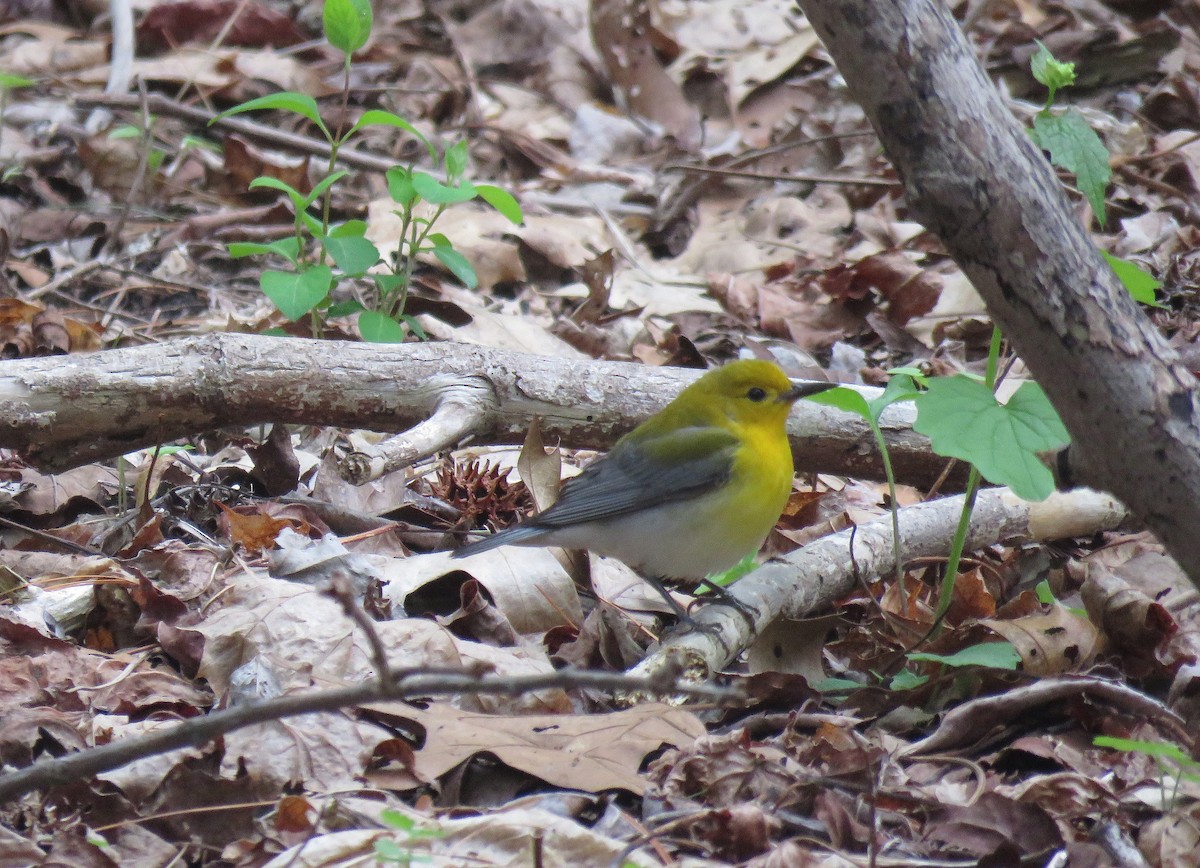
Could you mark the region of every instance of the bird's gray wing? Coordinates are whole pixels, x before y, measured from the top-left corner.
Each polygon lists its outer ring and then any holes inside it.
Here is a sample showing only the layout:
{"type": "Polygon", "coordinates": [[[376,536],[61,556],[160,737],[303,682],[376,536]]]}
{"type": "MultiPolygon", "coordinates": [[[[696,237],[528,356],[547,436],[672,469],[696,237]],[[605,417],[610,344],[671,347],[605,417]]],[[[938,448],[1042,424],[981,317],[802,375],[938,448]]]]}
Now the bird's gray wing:
{"type": "Polygon", "coordinates": [[[550,508],[529,520],[528,524],[542,528],[555,528],[612,517],[701,494],[723,483],[729,478],[739,442],[733,434],[718,428],[695,427],[680,429],[658,437],[619,442],[613,450],[587,467],[581,474],[565,482],[559,498],[550,508]]]}

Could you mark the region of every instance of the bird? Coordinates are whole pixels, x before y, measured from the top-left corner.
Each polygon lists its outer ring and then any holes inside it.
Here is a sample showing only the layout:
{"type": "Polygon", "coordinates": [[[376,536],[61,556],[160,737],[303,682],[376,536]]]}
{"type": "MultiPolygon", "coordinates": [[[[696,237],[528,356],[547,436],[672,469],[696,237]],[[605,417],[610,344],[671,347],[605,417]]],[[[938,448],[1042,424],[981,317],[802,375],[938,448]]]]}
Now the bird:
{"type": "Polygon", "coordinates": [[[619,439],[609,452],[563,483],[559,498],[547,509],[513,526],[454,550],[451,557],[466,557],[507,545],[582,549],[619,559],[642,574],[683,621],[695,623],[663,585],[665,579],[688,585],[705,584],[728,603],[724,589],[707,579],[757,552],[783,512],[791,490],[795,470],[785,424],[794,401],[835,387],[833,383],[793,383],[776,363],[758,359],[744,359],[708,371],[663,408],[619,439]]]}

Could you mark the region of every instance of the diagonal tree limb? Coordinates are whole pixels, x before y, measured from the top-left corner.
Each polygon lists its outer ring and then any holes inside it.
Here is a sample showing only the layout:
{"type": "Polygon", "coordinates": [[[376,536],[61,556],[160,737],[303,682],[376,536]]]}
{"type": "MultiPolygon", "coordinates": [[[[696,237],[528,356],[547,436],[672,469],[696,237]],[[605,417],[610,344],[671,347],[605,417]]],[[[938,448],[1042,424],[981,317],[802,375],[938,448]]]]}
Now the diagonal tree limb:
{"type": "Polygon", "coordinates": [[[1114,493],[1160,538],[1194,583],[1200,581],[1200,416],[1193,378],[1161,335],[1130,299],[1071,209],[1050,165],[1015,119],[980,66],[947,6],[937,0],[801,0],[800,4],[830,52],[903,179],[909,205],[942,242],[982,296],[994,318],[1048,394],[1073,437],[1071,464],[1079,482],[1114,493]]]}

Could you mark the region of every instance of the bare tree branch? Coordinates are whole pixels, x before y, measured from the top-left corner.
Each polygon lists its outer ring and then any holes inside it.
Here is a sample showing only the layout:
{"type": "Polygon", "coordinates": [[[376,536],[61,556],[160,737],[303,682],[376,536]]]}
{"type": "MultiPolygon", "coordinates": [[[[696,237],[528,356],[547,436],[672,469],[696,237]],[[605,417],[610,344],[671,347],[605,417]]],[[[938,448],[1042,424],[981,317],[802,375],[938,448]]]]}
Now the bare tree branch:
{"type": "Polygon", "coordinates": [[[1193,376],[1125,291],[1070,208],[1052,167],[1015,119],[980,66],[947,6],[936,0],[800,0],[802,6],[870,120],[903,179],[909,204],[939,237],[987,303],[990,312],[1048,394],[1073,437],[1072,464],[1081,483],[1115,493],[1155,532],[1195,584],[1200,576],[1200,414],[1193,376]]]}
{"type": "Polygon", "coordinates": [[[88,778],[143,758],[186,747],[199,745],[225,734],[258,723],[386,700],[402,700],[442,694],[466,693],[514,695],[552,688],[586,688],[643,692],[658,695],[685,694],[724,702],[739,696],[736,690],[709,685],[688,685],[676,683],[675,674],[641,678],[618,674],[564,670],[542,675],[505,678],[483,676],[455,670],[437,671],[427,669],[394,671],[394,681],[389,684],[374,680],[349,687],[304,693],[240,705],[186,721],[168,729],[98,747],[61,758],[41,761],[21,770],[0,776],[0,804],[31,792],[88,778]]]}
{"type": "MultiPolygon", "coordinates": [[[[213,334],[161,344],[119,349],[101,353],[8,361],[0,372],[0,447],[19,450],[43,468],[58,470],[221,427],[277,422],[408,432],[403,439],[364,460],[366,479],[382,468],[417,460],[470,438],[487,442],[520,443],[536,416],[546,437],[574,447],[603,449],[664,405],[701,372],[624,363],[542,357],[466,344],[446,343],[383,345],[228,334],[213,334]]],[[[867,425],[857,416],[802,402],[794,410],[788,426],[798,469],[870,478],[882,477],[879,457],[867,425]]],[[[884,414],[883,425],[898,477],[916,486],[933,482],[946,462],[930,453],[927,440],[911,430],[912,406],[897,404],[884,414]]]]}

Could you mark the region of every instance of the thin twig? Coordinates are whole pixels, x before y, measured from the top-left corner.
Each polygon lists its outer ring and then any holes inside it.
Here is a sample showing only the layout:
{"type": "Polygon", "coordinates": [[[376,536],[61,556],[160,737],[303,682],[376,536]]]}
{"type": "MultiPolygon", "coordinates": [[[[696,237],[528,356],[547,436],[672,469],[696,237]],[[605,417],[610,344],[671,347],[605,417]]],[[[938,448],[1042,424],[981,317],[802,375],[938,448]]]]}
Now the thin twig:
{"type": "MultiPolygon", "coordinates": [[[[225,117],[212,124],[273,145],[328,158],[332,147],[326,141],[287,132],[272,126],[258,123],[239,117],[225,117]]],[[[208,111],[183,104],[159,94],[150,94],[148,100],[150,110],[159,115],[175,117],[206,128],[214,119],[215,115],[208,111]]],[[[338,162],[351,167],[376,172],[385,172],[394,165],[395,160],[342,147],[338,152],[338,162]]],[[[76,103],[83,106],[133,110],[139,108],[139,98],[127,95],[106,95],[86,94],[76,98],[76,103]]]]}
{"type": "Polygon", "coordinates": [[[773,181],[788,181],[845,185],[891,187],[902,187],[901,181],[864,177],[854,177],[808,174],[804,173],[767,173],[716,166],[692,165],[665,166],[663,171],[678,171],[683,173],[773,181]]]}
{"type": "Polygon", "coordinates": [[[109,231],[109,235],[106,245],[107,250],[115,253],[120,243],[120,238],[134,204],[143,191],[154,141],[150,114],[147,103],[147,91],[144,79],[139,76],[137,80],[138,95],[141,117],[141,136],[138,162],[129,187],[115,222],[109,231]]]}
{"type": "Polygon", "coordinates": [[[535,676],[507,677],[484,676],[458,670],[439,669],[397,670],[391,683],[369,682],[337,689],[308,692],[240,705],[182,722],[163,731],[122,740],[57,759],[46,760],[0,777],[0,805],[34,791],[82,780],[141,759],[200,744],[254,724],[387,700],[399,700],[455,693],[517,695],[548,689],[588,688],[665,695],[685,694],[720,701],[736,700],[740,694],[736,690],[705,684],[683,684],[676,676],[643,678],[611,673],[565,670],[535,676]]]}
{"type": "Polygon", "coordinates": [[[337,600],[344,612],[362,631],[369,645],[376,670],[376,678],[385,689],[393,682],[392,671],[387,656],[387,650],[373,620],[358,602],[351,586],[349,576],[343,571],[339,571],[332,576],[328,593],[337,600]]]}
{"type": "Polygon", "coordinates": [[[50,281],[39,287],[34,288],[22,294],[26,302],[44,295],[57,293],[61,288],[98,269],[106,267],[106,262],[101,259],[92,259],[73,268],[60,273],[50,281]]]}

